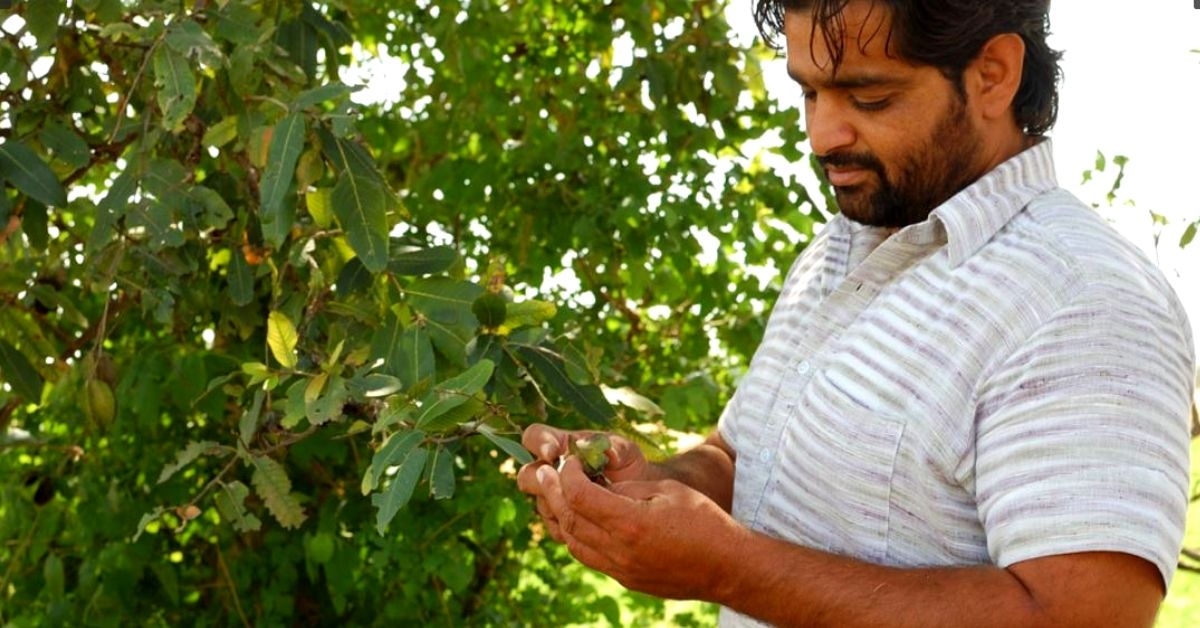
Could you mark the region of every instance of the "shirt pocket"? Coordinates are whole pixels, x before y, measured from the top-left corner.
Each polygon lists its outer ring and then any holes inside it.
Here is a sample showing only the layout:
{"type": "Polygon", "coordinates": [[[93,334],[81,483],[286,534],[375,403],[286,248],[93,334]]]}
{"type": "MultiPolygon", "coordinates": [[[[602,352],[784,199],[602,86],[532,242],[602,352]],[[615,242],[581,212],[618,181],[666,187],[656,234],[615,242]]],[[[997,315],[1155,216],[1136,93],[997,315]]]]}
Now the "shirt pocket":
{"type": "Polygon", "coordinates": [[[887,558],[891,491],[894,468],[906,423],[904,419],[865,406],[834,380],[829,373],[817,373],[807,387],[789,418],[781,439],[778,464],[768,489],[764,530],[802,545],[880,563],[887,558]]]}

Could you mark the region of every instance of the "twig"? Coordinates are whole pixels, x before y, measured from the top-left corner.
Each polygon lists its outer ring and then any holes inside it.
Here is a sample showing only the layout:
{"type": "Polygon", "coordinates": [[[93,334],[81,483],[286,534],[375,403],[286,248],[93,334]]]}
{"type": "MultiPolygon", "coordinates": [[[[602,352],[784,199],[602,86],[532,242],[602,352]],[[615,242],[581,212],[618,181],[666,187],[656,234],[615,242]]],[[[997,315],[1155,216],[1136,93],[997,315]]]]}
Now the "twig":
{"type": "Polygon", "coordinates": [[[226,580],[227,586],[233,599],[236,611],[244,627],[249,628],[251,624],[249,622],[243,611],[237,591],[221,552],[219,544],[214,544],[217,554],[218,564],[226,580]]]}
{"type": "Polygon", "coordinates": [[[117,117],[107,143],[112,144],[114,143],[123,121],[130,97],[137,88],[146,68],[150,62],[152,56],[165,37],[168,30],[164,29],[147,50],[140,66],[131,84],[129,89],[123,96],[118,106],[117,117]]]}

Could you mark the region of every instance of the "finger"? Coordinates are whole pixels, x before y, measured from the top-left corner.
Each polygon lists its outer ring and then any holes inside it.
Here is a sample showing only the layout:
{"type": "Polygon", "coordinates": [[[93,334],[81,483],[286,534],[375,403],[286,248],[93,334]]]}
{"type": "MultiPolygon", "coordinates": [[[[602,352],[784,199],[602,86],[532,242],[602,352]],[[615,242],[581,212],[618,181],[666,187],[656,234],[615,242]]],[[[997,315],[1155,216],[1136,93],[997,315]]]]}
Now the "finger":
{"type": "Polygon", "coordinates": [[[539,460],[522,466],[518,471],[517,479],[518,489],[525,493],[536,496],[541,494],[541,486],[536,476],[536,472],[539,467],[545,466],[549,463],[539,460]]]}
{"type": "Polygon", "coordinates": [[[622,528],[635,516],[638,502],[617,494],[593,482],[583,471],[581,462],[576,457],[568,457],[558,476],[564,497],[569,507],[581,517],[602,528],[610,529],[622,528]]]}
{"type": "Polygon", "coordinates": [[[544,499],[539,498],[536,502],[536,508],[539,515],[542,519],[544,526],[548,535],[555,540],[559,542],[565,542],[557,520],[544,499]]]}
{"type": "Polygon", "coordinates": [[[619,572],[613,562],[601,551],[584,542],[577,537],[567,534],[562,542],[566,545],[569,552],[580,562],[588,567],[619,579],[619,572]]]}
{"type": "Polygon", "coordinates": [[[524,430],[522,437],[522,445],[541,460],[545,462],[554,462],[566,452],[567,432],[542,424],[533,424],[524,430]]]}
{"type": "MultiPolygon", "coordinates": [[[[609,532],[586,517],[580,515],[564,492],[562,486],[562,476],[551,467],[545,465],[536,472],[542,485],[542,497],[564,536],[573,537],[588,545],[597,546],[604,546],[612,544],[613,540],[609,532]]],[[[573,465],[574,471],[587,481],[582,472],[579,461],[570,458],[564,472],[573,465]]],[[[605,492],[597,486],[596,489],[605,492]]]]}

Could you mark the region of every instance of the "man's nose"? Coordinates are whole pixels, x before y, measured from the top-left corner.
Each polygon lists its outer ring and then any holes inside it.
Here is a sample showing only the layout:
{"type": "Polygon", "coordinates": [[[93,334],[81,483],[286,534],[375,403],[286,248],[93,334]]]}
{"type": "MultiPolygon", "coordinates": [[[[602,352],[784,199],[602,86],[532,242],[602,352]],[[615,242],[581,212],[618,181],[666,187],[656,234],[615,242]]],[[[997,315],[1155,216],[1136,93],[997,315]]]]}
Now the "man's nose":
{"type": "Polygon", "coordinates": [[[850,123],[841,107],[827,99],[819,99],[806,108],[806,124],[810,142],[814,153],[819,156],[827,155],[838,150],[852,147],[856,140],[856,131],[850,123]]]}

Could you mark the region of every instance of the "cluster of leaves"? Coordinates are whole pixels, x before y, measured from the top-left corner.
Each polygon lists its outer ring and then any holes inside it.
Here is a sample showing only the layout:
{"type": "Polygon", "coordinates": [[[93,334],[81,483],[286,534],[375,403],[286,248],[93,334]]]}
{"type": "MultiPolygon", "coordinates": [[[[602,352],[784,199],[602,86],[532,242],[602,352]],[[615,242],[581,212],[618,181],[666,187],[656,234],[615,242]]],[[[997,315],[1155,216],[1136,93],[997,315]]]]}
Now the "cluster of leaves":
{"type": "MultiPolygon", "coordinates": [[[[398,8],[380,0],[303,3],[257,0],[179,3],[150,0],[28,0],[0,14],[0,435],[0,620],[117,624],[129,617],[197,623],[353,622],[554,623],[602,616],[621,624],[622,611],[556,548],[540,545],[535,515],[512,485],[513,465],[528,458],[512,437],[533,420],[631,430],[631,423],[693,431],[711,425],[728,384],[753,350],[773,286],[759,283],[747,268],[784,269],[820,217],[793,210],[808,198],[738,152],[738,146],[780,128],[785,157],[799,159],[797,113],[768,105],[753,53],[732,45],[719,5],[671,0],[612,0],[602,3],[428,1],[398,8]],[[400,86],[369,103],[348,79],[371,59],[391,59],[369,87],[400,86]]],[[[662,603],[635,597],[634,608],[658,614],[662,603]]]]}

